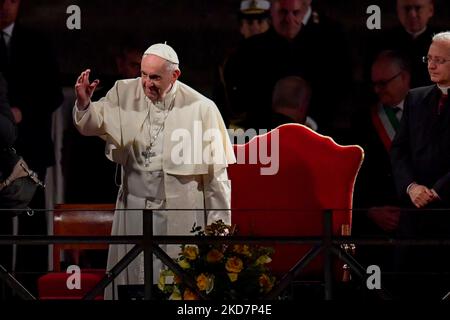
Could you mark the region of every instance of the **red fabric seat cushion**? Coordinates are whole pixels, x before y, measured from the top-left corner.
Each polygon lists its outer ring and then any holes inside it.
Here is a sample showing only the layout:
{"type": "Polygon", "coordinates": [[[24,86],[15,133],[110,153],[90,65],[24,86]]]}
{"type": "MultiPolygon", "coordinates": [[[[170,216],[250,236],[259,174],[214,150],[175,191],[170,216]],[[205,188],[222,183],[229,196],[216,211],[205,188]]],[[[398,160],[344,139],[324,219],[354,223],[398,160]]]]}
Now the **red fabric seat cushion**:
{"type": "MultiPolygon", "coordinates": [[[[69,289],[67,286],[67,278],[73,274],[61,272],[50,273],[43,276],[38,279],[38,290],[40,299],[80,299],[87,293],[103,278],[105,271],[99,270],[81,270],[80,279],[80,289],[69,289]]],[[[95,299],[103,299],[103,295],[99,295],[95,299]]]]}

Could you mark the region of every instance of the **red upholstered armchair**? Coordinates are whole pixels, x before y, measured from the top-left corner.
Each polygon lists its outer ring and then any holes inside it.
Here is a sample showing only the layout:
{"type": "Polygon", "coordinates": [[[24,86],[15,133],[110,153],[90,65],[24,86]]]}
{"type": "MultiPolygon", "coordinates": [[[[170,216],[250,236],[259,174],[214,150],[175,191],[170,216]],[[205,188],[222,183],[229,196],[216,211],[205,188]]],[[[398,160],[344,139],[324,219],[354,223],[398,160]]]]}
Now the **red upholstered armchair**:
{"type": "MultiPolygon", "coordinates": [[[[342,228],[351,229],[352,213],[352,198],[355,180],[363,158],[363,150],[358,146],[342,146],[337,144],[329,137],[323,136],[302,125],[285,124],[264,135],[256,136],[248,144],[233,145],[239,163],[229,166],[228,172],[232,185],[232,222],[237,225],[238,235],[271,236],[317,236],[323,234],[323,217],[322,213],[324,209],[333,209],[332,226],[334,235],[341,235],[342,228]],[[249,150],[260,150],[267,144],[267,150],[272,150],[273,154],[268,154],[269,158],[262,159],[260,154],[256,163],[250,163],[249,150]],[[262,175],[260,169],[272,166],[271,172],[277,167],[275,160],[278,160],[278,171],[271,175],[262,175]],[[263,165],[270,158],[272,163],[263,165]],[[273,148],[277,143],[280,148],[273,148]]],[[[285,274],[298,262],[311,247],[311,245],[283,244],[273,244],[275,252],[271,266],[274,273],[280,275],[285,274]]],[[[323,276],[323,259],[319,255],[301,274],[309,279],[323,276]]]]}
{"type": "MultiPolygon", "coordinates": [[[[45,275],[38,279],[38,291],[40,299],[80,299],[88,292],[102,279],[105,274],[106,268],[106,261],[103,269],[84,269],[81,265],[81,289],[68,289],[66,283],[67,279],[71,274],[61,270],[61,253],[67,250],[70,254],[72,264],[80,265],[80,254],[85,250],[108,250],[108,244],[99,244],[85,243],[81,244],[72,243],[68,244],[53,244],[53,272],[45,275]]],[[[53,217],[53,235],[76,236],[110,236],[115,205],[113,204],[56,204],[53,217]]],[[[101,295],[95,299],[103,299],[101,295]]]]}
{"type": "MultiPolygon", "coordinates": [[[[115,204],[56,204],[53,216],[53,235],[78,236],[108,236],[111,234],[112,222],[114,214],[115,204]]],[[[61,271],[61,253],[68,250],[72,259],[72,263],[79,265],[80,261],[80,255],[83,250],[108,250],[109,244],[97,244],[86,243],[82,244],[53,244],[53,271],[61,271]]]]}

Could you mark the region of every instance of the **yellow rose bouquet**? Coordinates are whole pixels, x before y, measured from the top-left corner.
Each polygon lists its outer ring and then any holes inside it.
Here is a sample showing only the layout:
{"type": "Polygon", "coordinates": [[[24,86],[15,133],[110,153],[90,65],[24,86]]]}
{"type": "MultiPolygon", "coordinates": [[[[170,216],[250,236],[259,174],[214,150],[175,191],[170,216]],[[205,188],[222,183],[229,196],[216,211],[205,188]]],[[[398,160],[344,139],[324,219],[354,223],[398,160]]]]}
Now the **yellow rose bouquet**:
{"type": "MultiPolygon", "coordinates": [[[[266,247],[242,244],[234,244],[228,245],[222,244],[188,245],[181,245],[181,251],[175,262],[194,279],[198,290],[203,293],[209,298],[214,300],[255,299],[261,298],[272,289],[276,279],[271,274],[268,264],[271,260],[273,249],[266,247]]],[[[166,269],[161,272],[158,286],[167,296],[171,300],[195,300],[200,298],[183,281],[179,276],[174,274],[171,270],[166,269]]],[[[211,235],[216,236],[226,236],[234,234],[234,230],[220,220],[206,227],[205,232],[199,227],[194,227],[192,231],[199,236],[211,235]]]]}

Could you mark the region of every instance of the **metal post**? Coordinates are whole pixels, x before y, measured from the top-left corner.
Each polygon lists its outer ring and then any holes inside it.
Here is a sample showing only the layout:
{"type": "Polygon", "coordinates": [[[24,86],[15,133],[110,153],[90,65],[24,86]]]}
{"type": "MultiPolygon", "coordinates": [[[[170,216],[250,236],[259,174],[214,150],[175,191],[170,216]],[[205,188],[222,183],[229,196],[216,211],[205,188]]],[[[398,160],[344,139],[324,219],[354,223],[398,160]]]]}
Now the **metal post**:
{"type": "Polygon", "coordinates": [[[153,248],[152,244],[153,234],[153,210],[147,209],[143,209],[143,241],[144,263],[144,283],[145,291],[144,300],[151,300],[153,297],[153,274],[154,270],[153,265],[153,248]]]}
{"type": "Polygon", "coordinates": [[[106,287],[111,283],[113,287],[113,297],[115,297],[115,293],[114,279],[134,260],[142,251],[142,245],[137,244],[129,251],[128,251],[124,257],[112,267],[112,269],[108,271],[106,275],[101,279],[99,283],[87,293],[84,295],[83,299],[87,300],[91,300],[96,299],[97,295],[101,294],[106,287]]]}
{"type": "Polygon", "coordinates": [[[324,271],[325,293],[325,300],[331,300],[332,298],[332,254],[331,250],[332,242],[332,210],[328,209],[324,211],[324,238],[323,242],[324,248],[324,271]]]}

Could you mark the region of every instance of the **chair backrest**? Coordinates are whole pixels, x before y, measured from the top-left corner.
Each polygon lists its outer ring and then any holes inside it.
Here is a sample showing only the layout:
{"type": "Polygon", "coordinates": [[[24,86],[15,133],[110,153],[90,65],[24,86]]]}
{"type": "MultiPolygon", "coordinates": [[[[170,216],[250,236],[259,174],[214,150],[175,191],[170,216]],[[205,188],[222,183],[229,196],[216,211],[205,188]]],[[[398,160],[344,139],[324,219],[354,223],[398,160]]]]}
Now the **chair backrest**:
{"type": "MultiPolygon", "coordinates": [[[[232,222],[237,225],[239,235],[272,236],[318,236],[323,234],[323,209],[333,209],[333,233],[340,236],[342,227],[351,228],[351,212],[354,183],[363,158],[363,150],[358,146],[340,146],[329,137],[323,136],[302,125],[289,124],[278,127],[265,135],[257,136],[244,145],[233,145],[239,163],[228,166],[228,172],[232,185],[232,222]],[[268,166],[266,160],[249,163],[249,151],[263,148],[265,144],[268,150],[274,150],[270,156],[274,167],[274,161],[278,161],[278,171],[271,175],[261,175],[261,169],[268,166]],[[242,163],[241,155],[245,155],[246,164],[242,163]],[[278,144],[278,151],[271,146],[278,144]]],[[[282,274],[290,270],[312,246],[308,245],[272,244],[275,250],[271,267],[275,273],[282,274]]],[[[322,261],[319,256],[302,274],[322,274],[322,261]]]]}
{"type": "MultiPolygon", "coordinates": [[[[56,204],[53,214],[53,231],[54,235],[76,236],[107,236],[111,234],[112,223],[114,214],[115,204],[56,204]]],[[[79,258],[79,254],[80,250],[92,249],[108,250],[108,244],[103,244],[76,243],[72,244],[53,244],[53,271],[61,271],[61,250],[71,250],[76,253],[75,260],[79,258]]]]}

